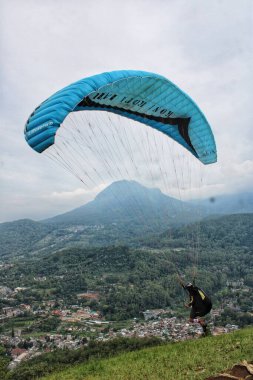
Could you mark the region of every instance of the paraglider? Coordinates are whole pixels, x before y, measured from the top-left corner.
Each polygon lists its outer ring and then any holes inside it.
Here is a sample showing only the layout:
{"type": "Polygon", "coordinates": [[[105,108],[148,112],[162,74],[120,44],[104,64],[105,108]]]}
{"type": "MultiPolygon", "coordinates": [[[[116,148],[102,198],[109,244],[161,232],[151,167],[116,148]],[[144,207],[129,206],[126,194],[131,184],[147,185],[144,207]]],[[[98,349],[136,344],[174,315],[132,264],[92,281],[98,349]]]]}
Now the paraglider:
{"type": "Polygon", "coordinates": [[[206,293],[203,289],[199,288],[195,283],[195,276],[193,279],[193,283],[189,282],[190,283],[185,284],[182,278],[178,272],[177,276],[177,280],[179,284],[187,294],[189,298],[188,302],[184,303],[186,308],[191,308],[189,319],[189,323],[198,323],[202,327],[204,336],[209,335],[208,325],[206,321],[203,317],[210,313],[212,309],[212,301],[210,297],[206,293]]]}
{"type": "MultiPolygon", "coordinates": [[[[202,164],[207,165],[217,162],[217,155],[214,137],[210,126],[203,113],[192,99],[173,83],[161,75],[142,71],[123,70],[103,73],[80,80],[60,90],[41,103],[30,116],[26,123],[24,132],[26,140],[33,150],[39,153],[50,151],[51,147],[56,148],[49,157],[55,159],[66,169],[71,172],[86,185],[88,183],[96,186],[95,177],[101,183],[106,182],[102,179],[105,172],[113,181],[115,172],[123,177],[121,163],[128,176],[130,171],[124,165],[124,152],[128,153],[136,172],[139,179],[142,171],[136,164],[130,139],[126,132],[118,137],[123,147],[121,153],[115,139],[115,133],[119,133],[121,126],[119,120],[113,124],[109,115],[115,114],[121,119],[131,119],[144,128],[156,130],[167,140],[173,139],[177,147],[182,146],[202,164]],[[107,120],[99,125],[96,118],[93,124],[88,120],[81,117],[71,120],[71,116],[80,115],[87,112],[92,114],[96,111],[107,113],[107,120]],[[63,129],[67,119],[73,122],[68,126],[67,135],[58,133],[63,129]],[[104,165],[103,171],[99,171],[97,165],[104,165]],[[104,138],[105,146],[100,150],[101,143],[104,138]],[[94,132],[97,127],[99,131],[99,136],[94,132]]],[[[143,151],[142,163],[152,166],[155,162],[150,147],[154,143],[154,148],[158,153],[159,147],[155,137],[147,140],[146,147],[135,126],[131,129],[133,137],[132,142],[136,143],[135,151],[143,151]]],[[[197,306],[201,289],[194,287],[184,287],[193,299],[189,305],[192,309],[191,320],[204,315],[211,310],[199,310],[197,306]]],[[[158,165],[158,172],[166,187],[169,182],[166,171],[170,163],[163,151],[163,158],[158,165]]],[[[185,180],[182,169],[181,177],[185,188],[185,180]]],[[[153,181],[152,167],[148,169],[153,181]]],[[[190,170],[188,166],[189,182],[191,186],[190,170]]],[[[141,223],[146,223],[146,219],[141,216],[141,223]]],[[[174,171],[177,177],[177,172],[173,159],[174,171]]],[[[175,182],[179,188],[179,181],[178,176],[175,182]]],[[[205,323],[200,321],[201,326],[205,329],[205,323]]],[[[141,215],[141,206],[137,212],[141,215]]]]}
{"type": "Polygon", "coordinates": [[[156,129],[175,140],[189,151],[204,164],[210,164],[216,162],[217,158],[215,143],[211,129],[204,115],[190,97],[167,79],[159,75],[142,71],[133,71],[125,70],[104,73],[83,79],[70,85],[55,93],[36,108],[29,118],[25,126],[25,137],[29,145],[36,151],[41,153],[54,144],[57,131],[68,114],[88,110],[101,110],[114,113],[132,119],[156,129]]]}
{"type": "Polygon", "coordinates": [[[205,335],[207,332],[207,324],[205,320],[202,318],[205,316],[211,311],[212,307],[212,302],[209,296],[201,289],[194,284],[190,283],[186,284],[186,285],[182,284],[183,288],[188,292],[189,296],[189,302],[184,306],[191,308],[190,316],[189,318],[189,322],[191,323],[195,322],[200,324],[205,335]]]}

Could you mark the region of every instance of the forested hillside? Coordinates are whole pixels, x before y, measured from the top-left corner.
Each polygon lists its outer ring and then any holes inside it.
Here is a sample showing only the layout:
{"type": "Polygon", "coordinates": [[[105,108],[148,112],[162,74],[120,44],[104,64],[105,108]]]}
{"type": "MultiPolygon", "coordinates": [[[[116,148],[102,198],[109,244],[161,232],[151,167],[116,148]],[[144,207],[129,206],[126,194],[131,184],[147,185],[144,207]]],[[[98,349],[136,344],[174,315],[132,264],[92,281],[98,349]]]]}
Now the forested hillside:
{"type": "Polygon", "coordinates": [[[188,238],[189,243],[194,242],[197,240],[200,248],[213,248],[217,247],[226,249],[229,247],[238,247],[242,248],[247,247],[253,250],[253,214],[236,214],[219,217],[207,218],[199,222],[188,225],[184,227],[169,230],[162,234],[162,241],[160,238],[156,241],[161,242],[161,245],[166,245],[170,244],[170,239],[180,242],[180,239],[186,240],[188,238]]]}
{"type": "MultiPolygon", "coordinates": [[[[99,292],[99,300],[93,300],[92,304],[108,319],[123,319],[134,317],[148,308],[169,307],[176,308],[181,307],[182,294],[177,282],[177,272],[181,273],[186,280],[192,280],[195,265],[198,269],[196,281],[212,295],[215,305],[226,299],[227,281],[243,279],[244,285],[253,288],[253,269],[251,264],[253,248],[252,237],[253,215],[245,215],[228,216],[213,220],[208,220],[191,226],[186,229],[179,229],[171,230],[161,236],[159,240],[148,241],[139,248],[131,248],[124,246],[115,246],[99,248],[69,248],[50,254],[43,253],[34,257],[15,261],[13,266],[7,272],[3,272],[3,282],[10,287],[22,286],[28,288],[23,294],[24,299],[57,297],[65,299],[66,303],[74,302],[78,293],[90,291],[99,292]]],[[[244,293],[234,294],[241,307],[246,310],[252,301],[252,292],[244,293]]]]}
{"type": "Polygon", "coordinates": [[[37,222],[27,219],[23,219],[17,221],[4,223],[0,224],[0,256],[15,256],[20,254],[24,254],[33,250],[36,243],[50,234],[53,229],[51,226],[37,222]]]}

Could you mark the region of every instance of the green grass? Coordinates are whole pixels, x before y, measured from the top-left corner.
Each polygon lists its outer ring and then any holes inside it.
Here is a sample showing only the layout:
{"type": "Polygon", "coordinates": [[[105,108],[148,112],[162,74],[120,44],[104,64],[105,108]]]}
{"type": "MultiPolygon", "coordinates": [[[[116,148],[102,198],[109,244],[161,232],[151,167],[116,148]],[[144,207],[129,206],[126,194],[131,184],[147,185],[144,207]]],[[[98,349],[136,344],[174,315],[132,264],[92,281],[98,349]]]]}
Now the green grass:
{"type": "Polygon", "coordinates": [[[45,380],[95,380],[99,379],[106,380],[170,380],[174,379],[179,380],[200,380],[224,370],[243,360],[253,360],[253,328],[247,328],[236,332],[215,337],[209,337],[188,341],[150,348],[139,351],[123,354],[112,358],[100,360],[93,360],[87,364],[81,364],[43,378],[45,380]]]}

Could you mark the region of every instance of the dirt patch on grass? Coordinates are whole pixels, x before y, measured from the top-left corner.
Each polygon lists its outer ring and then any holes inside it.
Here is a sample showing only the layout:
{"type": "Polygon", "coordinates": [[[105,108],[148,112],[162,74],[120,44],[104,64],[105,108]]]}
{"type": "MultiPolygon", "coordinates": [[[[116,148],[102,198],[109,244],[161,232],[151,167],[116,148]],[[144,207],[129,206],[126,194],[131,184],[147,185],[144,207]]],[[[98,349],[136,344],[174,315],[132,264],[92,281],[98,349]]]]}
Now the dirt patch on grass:
{"type": "Polygon", "coordinates": [[[233,366],[233,368],[225,371],[226,372],[216,375],[218,376],[212,376],[205,379],[207,380],[233,380],[231,379],[238,380],[253,380],[253,362],[249,363],[245,361],[241,363],[233,366]]]}

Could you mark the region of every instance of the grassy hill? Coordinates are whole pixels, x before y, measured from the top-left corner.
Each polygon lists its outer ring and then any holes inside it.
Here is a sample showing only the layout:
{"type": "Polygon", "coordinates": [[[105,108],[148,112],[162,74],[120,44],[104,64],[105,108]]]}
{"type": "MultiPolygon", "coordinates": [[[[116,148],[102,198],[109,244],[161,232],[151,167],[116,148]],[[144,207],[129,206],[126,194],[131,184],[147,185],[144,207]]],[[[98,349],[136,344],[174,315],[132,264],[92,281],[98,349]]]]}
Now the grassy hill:
{"type": "Polygon", "coordinates": [[[96,380],[100,379],[107,380],[159,380],[157,379],[166,380],[196,380],[204,379],[228,368],[244,359],[249,361],[253,359],[253,328],[248,328],[229,334],[211,337],[154,347],[120,355],[112,358],[100,360],[93,360],[87,364],[81,364],[43,378],[43,380],[96,380]]]}

